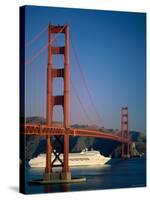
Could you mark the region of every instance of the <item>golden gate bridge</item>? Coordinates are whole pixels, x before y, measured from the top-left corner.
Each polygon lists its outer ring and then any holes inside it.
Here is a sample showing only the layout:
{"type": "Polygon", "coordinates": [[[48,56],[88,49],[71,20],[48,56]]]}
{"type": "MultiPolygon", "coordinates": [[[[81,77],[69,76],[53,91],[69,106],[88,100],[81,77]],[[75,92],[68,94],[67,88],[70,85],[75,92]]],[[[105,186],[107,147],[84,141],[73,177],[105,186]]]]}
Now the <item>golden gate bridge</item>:
{"type": "MultiPolygon", "coordinates": [[[[69,137],[75,136],[82,137],[89,137],[102,138],[115,141],[121,143],[121,156],[124,158],[129,158],[131,154],[130,146],[131,146],[130,134],[128,124],[128,107],[123,107],[121,110],[121,129],[119,133],[110,133],[103,131],[70,127],[70,97],[70,82],[73,90],[71,95],[75,95],[81,109],[80,108],[79,114],[84,113],[88,121],[92,121],[79,96],[76,88],[70,76],[69,47],[70,47],[69,42],[72,41],[69,36],[69,25],[52,25],[50,24],[37,34],[27,43],[23,46],[25,49],[24,55],[28,51],[29,53],[34,42],[35,44],[43,34],[48,32],[48,42],[45,44],[35,53],[28,59],[21,55],[21,76],[20,87],[25,89],[23,96],[25,100],[21,101],[21,106],[23,109],[24,120],[20,125],[20,133],[25,136],[29,136],[46,137],[46,165],[44,179],[49,181],[58,179],[67,181],[71,179],[71,174],[69,166],[69,137]],[[42,116],[46,115],[46,123],[34,123],[26,122],[26,117],[27,113],[31,115],[30,111],[32,110],[32,115],[37,115],[37,110],[41,107],[40,111],[42,116]],[[53,112],[54,106],[61,106],[63,110],[63,124],[59,125],[54,124],[54,117],[53,112]],[[62,78],[64,82],[59,85],[59,92],[61,89],[61,94],[55,93],[53,84],[55,79],[62,78]],[[53,171],[54,164],[58,159],[62,170],[58,177],[53,171]],[[54,62],[54,55],[56,60],[59,60],[59,55],[63,56],[63,67],[58,68],[54,62]],[[58,44],[60,35],[64,35],[64,44],[60,45],[58,44]],[[61,152],[56,152],[56,144],[60,146],[61,152]],[[52,160],[51,154],[53,153],[56,157],[52,160]],[[60,153],[63,152],[63,159],[60,158],[60,153]],[[41,105],[39,102],[39,97],[41,100],[41,105]],[[45,64],[43,59],[47,60],[45,64]],[[45,52],[47,50],[47,58],[45,52]],[[41,69],[37,69],[39,65],[41,69]],[[36,64],[33,63],[38,60],[36,64]],[[46,70],[44,71],[44,66],[46,70]]],[[[94,111],[97,117],[100,118],[99,114],[93,101],[85,80],[73,43],[71,42],[77,64],[78,67],[89,98],[94,111]]]]}

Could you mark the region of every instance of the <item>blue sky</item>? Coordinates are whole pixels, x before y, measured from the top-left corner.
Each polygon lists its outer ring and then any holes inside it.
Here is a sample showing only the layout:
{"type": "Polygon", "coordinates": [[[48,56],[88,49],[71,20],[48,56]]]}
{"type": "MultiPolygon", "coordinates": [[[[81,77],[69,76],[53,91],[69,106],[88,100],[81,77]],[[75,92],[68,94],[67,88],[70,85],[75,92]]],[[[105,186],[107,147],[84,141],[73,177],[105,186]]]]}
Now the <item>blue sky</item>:
{"type": "MultiPolygon", "coordinates": [[[[116,12],[74,9],[40,7],[26,6],[26,42],[30,40],[37,33],[43,29],[48,23],[57,24],[63,24],[68,23],[70,28],[70,32],[85,78],[97,110],[101,117],[101,125],[110,128],[120,128],[120,111],[122,106],[128,106],[129,109],[130,129],[141,131],[145,133],[146,129],[146,47],[146,15],[142,13],[116,12]]],[[[89,109],[90,105],[81,88],[81,84],[76,72],[77,68],[73,61],[72,49],[70,51],[70,58],[71,76],[76,85],[79,95],[84,104],[86,110],[88,110],[89,114],[94,120],[97,125],[99,122],[93,111],[89,109]]],[[[37,48],[39,48],[46,42],[47,36],[44,36],[37,48]]],[[[74,113],[74,106],[71,105],[71,112],[74,113]]],[[[32,53],[26,53],[30,57],[32,53]]],[[[75,117],[72,121],[75,122],[75,117]]]]}

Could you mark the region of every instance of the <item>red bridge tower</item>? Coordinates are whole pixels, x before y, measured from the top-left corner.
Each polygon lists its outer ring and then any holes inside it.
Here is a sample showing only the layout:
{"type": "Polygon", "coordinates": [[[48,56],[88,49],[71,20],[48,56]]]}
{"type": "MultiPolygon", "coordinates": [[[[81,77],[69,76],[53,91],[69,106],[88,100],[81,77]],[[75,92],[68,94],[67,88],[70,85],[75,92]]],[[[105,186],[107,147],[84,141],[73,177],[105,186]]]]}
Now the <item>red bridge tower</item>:
{"type": "Polygon", "coordinates": [[[129,130],[128,115],[128,107],[123,107],[121,111],[121,130],[122,138],[128,140],[129,142],[127,143],[122,143],[122,150],[121,154],[122,158],[128,158],[130,157],[130,134],[129,130]]]}
{"type": "MultiPolygon", "coordinates": [[[[47,77],[47,125],[51,127],[52,125],[52,119],[53,107],[56,105],[60,105],[63,107],[64,119],[64,126],[66,130],[66,133],[70,125],[70,115],[69,94],[69,81],[70,77],[69,60],[69,27],[68,25],[62,26],[58,25],[58,26],[49,25],[48,30],[49,39],[48,52],[48,56],[47,77]],[[55,78],[60,78],[60,77],[64,79],[64,94],[62,95],[53,96],[52,86],[54,77],[55,78]],[[55,34],[64,34],[65,38],[65,42],[64,46],[52,46],[52,35],[55,34]],[[64,67],[60,69],[55,68],[53,64],[53,55],[58,55],[60,54],[64,55],[64,67]]],[[[46,139],[46,159],[45,178],[46,180],[50,179],[54,180],[59,179],[67,180],[71,179],[71,174],[69,168],[68,158],[69,154],[69,138],[68,134],[62,135],[57,135],[59,134],[51,136],[49,134],[46,139]],[[62,168],[62,172],[58,173],[54,173],[52,170],[57,159],[58,161],[59,159],[60,165],[62,168]],[[61,151],[57,152],[56,148],[55,147],[57,143],[61,146],[61,151]],[[52,160],[51,154],[53,153],[55,156],[54,160],[52,160]],[[59,158],[61,153],[63,153],[63,158],[59,158]]]]}

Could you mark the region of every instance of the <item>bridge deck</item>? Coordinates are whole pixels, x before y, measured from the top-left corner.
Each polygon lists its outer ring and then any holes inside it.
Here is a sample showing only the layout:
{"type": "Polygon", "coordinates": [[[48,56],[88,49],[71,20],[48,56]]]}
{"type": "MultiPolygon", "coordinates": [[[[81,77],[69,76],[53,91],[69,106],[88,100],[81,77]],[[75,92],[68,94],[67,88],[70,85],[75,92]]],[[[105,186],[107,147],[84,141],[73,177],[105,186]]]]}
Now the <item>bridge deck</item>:
{"type": "Polygon", "coordinates": [[[21,124],[20,128],[21,134],[37,136],[58,135],[63,135],[68,134],[71,136],[89,137],[101,138],[106,139],[112,140],[123,143],[131,143],[131,141],[129,139],[123,138],[114,133],[115,134],[109,133],[108,133],[100,131],[85,129],[78,129],[70,128],[66,129],[63,127],[53,127],[55,126],[50,127],[46,125],[32,124],[21,124]]]}

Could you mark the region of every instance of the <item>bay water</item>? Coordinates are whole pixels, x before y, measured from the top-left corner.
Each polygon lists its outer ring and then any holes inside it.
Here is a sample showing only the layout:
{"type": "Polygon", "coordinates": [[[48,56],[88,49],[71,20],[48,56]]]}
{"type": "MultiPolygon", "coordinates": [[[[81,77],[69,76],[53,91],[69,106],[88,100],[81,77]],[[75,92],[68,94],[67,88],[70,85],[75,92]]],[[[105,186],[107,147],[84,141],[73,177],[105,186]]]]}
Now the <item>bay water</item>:
{"type": "Polygon", "coordinates": [[[25,188],[26,194],[46,193],[57,192],[81,191],[92,190],[110,189],[123,188],[142,187],[146,186],[146,158],[144,157],[132,158],[127,160],[117,159],[113,159],[107,164],[101,166],[87,167],[83,167],[71,168],[71,173],[73,177],[80,178],[86,178],[86,182],[66,184],[57,184],[39,185],[29,184],[29,182],[35,180],[44,178],[43,177],[44,169],[38,169],[34,168],[26,167],[25,174],[26,172],[25,188]]]}

